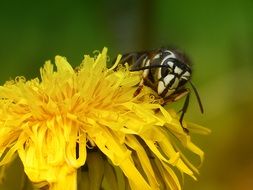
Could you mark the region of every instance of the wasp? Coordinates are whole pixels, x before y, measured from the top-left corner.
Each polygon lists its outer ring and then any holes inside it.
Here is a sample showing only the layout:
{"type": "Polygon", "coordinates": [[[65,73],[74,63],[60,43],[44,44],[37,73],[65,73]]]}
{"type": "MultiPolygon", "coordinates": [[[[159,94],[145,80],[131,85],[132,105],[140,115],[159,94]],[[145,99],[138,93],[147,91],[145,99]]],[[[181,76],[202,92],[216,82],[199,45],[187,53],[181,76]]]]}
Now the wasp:
{"type": "Polygon", "coordinates": [[[188,108],[191,90],[185,86],[188,82],[193,90],[197,99],[200,109],[201,113],[204,113],[203,108],[198,91],[197,90],[191,81],[191,77],[192,73],[191,64],[189,60],[186,55],[178,50],[174,49],[164,48],[160,48],[155,50],[139,52],[135,52],[124,54],[121,59],[119,64],[123,64],[128,63],[130,72],[142,71],[142,79],[137,89],[134,94],[136,97],[140,92],[144,85],[149,87],[155,91],[163,100],[162,107],[169,102],[174,102],[184,97],[186,97],[182,108],[180,111],[181,113],[179,121],[184,131],[188,133],[188,131],[182,124],[184,116],[188,108]]]}

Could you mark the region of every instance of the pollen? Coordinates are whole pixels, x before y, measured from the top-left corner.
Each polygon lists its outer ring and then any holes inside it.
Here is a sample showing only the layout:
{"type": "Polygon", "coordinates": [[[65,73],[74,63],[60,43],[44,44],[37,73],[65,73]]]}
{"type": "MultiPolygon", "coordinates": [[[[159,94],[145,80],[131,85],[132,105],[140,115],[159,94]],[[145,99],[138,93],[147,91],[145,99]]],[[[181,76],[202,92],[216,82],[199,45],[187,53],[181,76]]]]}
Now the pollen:
{"type": "MultiPolygon", "coordinates": [[[[152,190],[157,189],[181,189],[180,181],[176,174],[176,170],[188,175],[195,179],[198,170],[183,154],[183,150],[179,149],[180,143],[186,149],[199,156],[201,163],[204,157],[204,152],[192,142],[190,136],[184,132],[180,124],[178,116],[174,110],[162,107],[151,89],[145,86],[138,96],[133,96],[141,80],[140,72],[130,72],[127,68],[115,69],[121,57],[119,55],[112,68],[107,68],[107,48],[104,48],[101,53],[94,57],[86,55],[78,68],[72,68],[65,57],[56,56],[54,65],[48,60],[40,71],[40,77],[28,81],[23,77],[18,77],[14,80],[6,82],[0,89],[0,167],[4,167],[17,156],[21,159],[26,174],[31,182],[41,187],[46,185],[50,190],[75,190],[82,186],[92,189],[118,189],[120,185],[119,180],[132,189],[152,190]],[[123,177],[119,179],[120,173],[123,177]]],[[[184,123],[189,131],[207,134],[209,130],[191,123],[184,123]]]]}

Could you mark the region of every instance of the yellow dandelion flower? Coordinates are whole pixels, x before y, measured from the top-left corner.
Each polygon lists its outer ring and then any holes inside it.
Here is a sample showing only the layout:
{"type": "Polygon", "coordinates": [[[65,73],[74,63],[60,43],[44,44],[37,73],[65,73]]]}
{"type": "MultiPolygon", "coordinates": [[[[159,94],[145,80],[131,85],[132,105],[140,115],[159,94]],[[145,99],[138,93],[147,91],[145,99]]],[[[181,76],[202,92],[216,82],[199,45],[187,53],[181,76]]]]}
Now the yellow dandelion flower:
{"type": "MultiPolygon", "coordinates": [[[[51,190],[74,190],[78,188],[96,190],[102,187],[115,190],[120,189],[120,185],[124,184],[126,188],[147,190],[162,189],[182,189],[174,168],[196,179],[194,173],[198,173],[197,169],[188,161],[178,147],[180,144],[199,156],[203,161],[203,152],[197,146],[192,143],[190,136],[183,131],[176,114],[173,110],[167,110],[159,104],[158,100],[151,96],[152,92],[149,88],[145,87],[137,97],[132,97],[140,80],[139,72],[130,72],[124,68],[114,71],[116,65],[120,58],[119,56],[114,66],[110,69],[106,68],[107,51],[105,47],[101,53],[95,59],[87,55],[78,69],[74,70],[64,57],[56,56],[55,61],[57,69],[48,61],[40,71],[41,79],[37,78],[27,81],[21,76],[12,81],[7,81],[0,89],[0,167],[12,161],[17,154],[24,165],[24,170],[30,180],[41,187],[46,185],[51,190]]],[[[208,133],[208,130],[188,122],[187,129],[201,133],[208,133]]]]}

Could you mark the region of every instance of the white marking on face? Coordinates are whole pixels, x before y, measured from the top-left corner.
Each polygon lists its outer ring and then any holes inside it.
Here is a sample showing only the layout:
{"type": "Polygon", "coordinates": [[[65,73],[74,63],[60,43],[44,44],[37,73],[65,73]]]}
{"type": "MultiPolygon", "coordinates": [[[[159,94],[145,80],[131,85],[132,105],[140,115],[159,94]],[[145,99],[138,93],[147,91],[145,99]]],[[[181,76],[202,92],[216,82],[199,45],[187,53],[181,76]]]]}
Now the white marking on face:
{"type": "Polygon", "coordinates": [[[174,70],[174,72],[180,75],[181,74],[183,70],[180,68],[176,66],[174,70]]]}
{"type": "Polygon", "coordinates": [[[185,77],[190,77],[190,73],[187,71],[182,75],[185,77]]]}
{"type": "Polygon", "coordinates": [[[165,89],[166,88],[163,81],[159,81],[158,86],[157,93],[160,95],[165,89]]]}
{"type": "Polygon", "coordinates": [[[171,85],[171,90],[172,88],[175,89],[178,87],[179,83],[179,79],[176,77],[174,82],[172,86],[171,85]]]}
{"type": "MultiPolygon", "coordinates": [[[[143,78],[146,78],[148,76],[149,72],[150,69],[146,69],[143,71],[143,75],[142,73],[143,78]]],[[[150,66],[150,61],[149,58],[144,66],[150,66]]]]}
{"type": "Polygon", "coordinates": [[[173,68],[174,63],[170,61],[169,60],[166,64],[167,66],[168,64],[170,68],[173,68]]]}
{"type": "Polygon", "coordinates": [[[171,74],[168,74],[165,78],[164,76],[163,82],[164,81],[166,87],[171,81],[171,79],[172,81],[175,76],[171,74]]]}
{"type": "Polygon", "coordinates": [[[183,76],[179,79],[183,79],[188,81],[189,79],[189,77],[185,77],[183,76]]]}
{"type": "Polygon", "coordinates": [[[162,76],[161,75],[161,68],[158,68],[158,78],[159,80],[162,76]]]}
{"type": "Polygon", "coordinates": [[[175,89],[169,89],[167,93],[166,92],[166,96],[168,96],[174,93],[175,91],[175,89]]]}
{"type": "Polygon", "coordinates": [[[181,79],[188,80],[189,80],[190,76],[190,74],[187,70],[181,77],[181,79]]]}

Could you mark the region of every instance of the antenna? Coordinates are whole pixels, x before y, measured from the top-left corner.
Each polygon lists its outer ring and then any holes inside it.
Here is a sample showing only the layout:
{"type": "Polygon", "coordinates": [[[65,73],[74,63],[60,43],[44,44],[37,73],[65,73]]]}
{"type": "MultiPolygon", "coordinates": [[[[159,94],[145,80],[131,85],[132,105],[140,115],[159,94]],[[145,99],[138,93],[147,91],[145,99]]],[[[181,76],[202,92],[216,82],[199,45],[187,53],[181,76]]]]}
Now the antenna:
{"type": "Polygon", "coordinates": [[[201,113],[205,112],[204,111],[201,101],[200,97],[197,90],[191,81],[188,82],[191,84],[191,85],[193,89],[197,99],[200,109],[201,113]]]}

